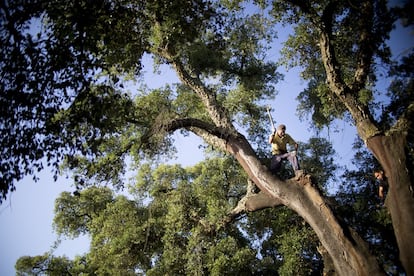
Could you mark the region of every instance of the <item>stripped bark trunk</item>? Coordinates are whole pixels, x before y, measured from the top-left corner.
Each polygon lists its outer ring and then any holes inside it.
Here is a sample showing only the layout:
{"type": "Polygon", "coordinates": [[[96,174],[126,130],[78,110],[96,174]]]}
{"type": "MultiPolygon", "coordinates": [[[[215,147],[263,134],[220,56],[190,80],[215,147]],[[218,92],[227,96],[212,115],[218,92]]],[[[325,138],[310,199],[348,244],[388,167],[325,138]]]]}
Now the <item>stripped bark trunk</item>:
{"type": "MultiPolygon", "coordinates": [[[[246,195],[241,199],[239,201],[236,207],[224,218],[223,223],[224,225],[230,223],[243,214],[249,212],[255,212],[267,208],[273,208],[279,206],[283,206],[282,202],[276,198],[272,197],[265,193],[261,191],[257,193],[253,192],[255,183],[248,178],[247,190],[246,195]]],[[[322,257],[324,266],[323,271],[323,276],[333,276],[337,275],[334,264],[331,257],[326,249],[321,244],[316,248],[322,257]]],[[[311,184],[308,177],[308,179],[302,179],[302,184],[311,184]]],[[[211,229],[211,226],[207,226],[208,227],[211,229]]]]}
{"type": "Polygon", "coordinates": [[[309,179],[303,178],[298,181],[293,180],[283,181],[272,175],[260,162],[256,157],[254,152],[249,143],[244,138],[245,137],[232,137],[227,144],[227,151],[234,155],[250,177],[262,191],[271,197],[276,198],[284,204],[299,214],[304,220],[308,222],[331,257],[337,271],[339,275],[383,275],[384,273],[378,264],[374,256],[371,255],[365,242],[353,231],[346,226],[341,224],[323,198],[318,189],[312,186],[309,179]]]}
{"type": "Polygon", "coordinates": [[[324,261],[324,263],[323,276],[333,276],[337,275],[335,269],[332,259],[329,254],[327,250],[322,246],[318,246],[317,250],[321,255],[324,261]]]}
{"type": "Polygon", "coordinates": [[[414,198],[412,192],[412,186],[406,164],[405,142],[406,140],[404,133],[397,133],[387,136],[376,136],[368,139],[367,144],[368,148],[373,152],[377,159],[381,164],[383,168],[389,184],[389,189],[387,197],[387,207],[391,215],[392,222],[396,239],[398,244],[400,256],[400,260],[404,267],[407,275],[414,275],[414,246],[412,246],[414,239],[414,198]]]}

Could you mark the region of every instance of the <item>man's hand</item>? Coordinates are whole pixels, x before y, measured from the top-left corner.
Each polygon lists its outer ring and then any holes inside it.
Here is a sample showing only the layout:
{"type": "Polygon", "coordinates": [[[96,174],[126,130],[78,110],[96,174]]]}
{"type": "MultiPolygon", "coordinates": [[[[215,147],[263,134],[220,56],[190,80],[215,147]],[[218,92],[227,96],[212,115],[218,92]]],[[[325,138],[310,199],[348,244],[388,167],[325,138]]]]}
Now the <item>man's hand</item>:
{"type": "Polygon", "coordinates": [[[269,142],[271,144],[273,140],[273,138],[275,134],[275,132],[273,132],[269,137],[268,143],[269,142]]]}

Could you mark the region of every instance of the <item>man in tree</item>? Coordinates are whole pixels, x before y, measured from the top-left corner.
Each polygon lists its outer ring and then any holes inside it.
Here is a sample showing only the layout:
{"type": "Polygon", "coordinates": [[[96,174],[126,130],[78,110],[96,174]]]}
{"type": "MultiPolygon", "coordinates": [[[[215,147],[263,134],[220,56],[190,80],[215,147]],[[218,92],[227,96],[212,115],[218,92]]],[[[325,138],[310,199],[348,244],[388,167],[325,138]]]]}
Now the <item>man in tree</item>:
{"type": "Polygon", "coordinates": [[[314,99],[308,107],[320,121],[315,126],[322,126],[346,115],[352,118],[360,137],[377,158],[389,180],[390,193],[387,198],[403,264],[408,275],[414,275],[414,248],[410,245],[414,238],[414,219],[406,215],[414,213],[414,200],[406,187],[411,187],[407,147],[412,145],[412,119],[414,102],[404,85],[404,104],[398,108],[392,128],[381,128],[371,112],[375,95],[370,86],[376,84],[377,60],[389,61],[387,42],[396,17],[388,9],[387,1],[365,0],[355,7],[352,1],[271,1],[271,7],[261,7],[263,11],[271,10],[270,19],[260,16],[244,18],[234,13],[234,5],[226,9],[226,1],[198,1],[176,0],[160,1],[5,1],[1,3],[0,30],[1,52],[5,58],[0,64],[1,86],[1,140],[2,153],[0,167],[3,174],[0,190],[3,194],[14,189],[13,182],[43,169],[43,161],[55,166],[57,175],[62,162],[76,174],[76,184],[89,185],[102,182],[121,188],[129,159],[139,168],[146,159],[168,154],[173,147],[171,135],[176,131],[192,132],[217,149],[232,155],[263,192],[295,211],[309,223],[333,260],[338,275],[381,275],[381,268],[360,237],[339,221],[321,193],[311,185],[302,186],[273,177],[264,167],[251,143],[251,135],[263,132],[261,103],[275,94],[274,85],[279,79],[274,62],[265,62],[267,44],[261,44],[274,36],[277,26],[262,23],[278,21],[292,26],[296,33],[285,45],[289,47],[284,54],[289,64],[305,67],[301,75],[311,87],[302,99],[314,99]],[[165,65],[174,70],[181,83],[175,88],[130,92],[121,88],[130,80],[141,80],[144,54],[150,54],[158,66],[165,65]],[[245,137],[234,124],[239,117],[249,137],[245,137]],[[45,22],[45,26],[32,29],[31,22],[45,22]],[[28,35],[34,29],[40,30],[38,35],[28,35]]]}
{"type": "Polygon", "coordinates": [[[295,172],[295,176],[297,180],[303,175],[303,170],[300,170],[299,164],[296,153],[297,153],[298,145],[295,141],[290,135],[286,133],[286,126],[282,124],[277,127],[277,129],[269,136],[269,142],[272,148],[272,157],[271,162],[270,169],[274,174],[280,170],[281,165],[284,160],[288,160],[292,166],[295,172]],[[287,146],[288,144],[293,147],[294,147],[295,151],[287,152],[287,146]]]}
{"type": "Polygon", "coordinates": [[[384,203],[386,195],[388,188],[388,184],[387,179],[382,170],[379,169],[374,172],[374,175],[378,183],[378,195],[381,201],[384,203]]]}

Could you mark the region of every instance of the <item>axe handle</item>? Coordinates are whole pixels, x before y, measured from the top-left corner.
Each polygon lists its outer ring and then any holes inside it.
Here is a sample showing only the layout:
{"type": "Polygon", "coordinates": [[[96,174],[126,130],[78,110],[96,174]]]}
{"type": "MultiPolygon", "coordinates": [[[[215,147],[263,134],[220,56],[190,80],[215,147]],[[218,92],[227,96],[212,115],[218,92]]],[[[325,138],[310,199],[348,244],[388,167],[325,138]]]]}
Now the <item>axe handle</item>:
{"type": "Polygon", "coordinates": [[[273,129],[273,131],[274,133],[276,129],[274,123],[273,119],[270,112],[269,108],[267,108],[267,112],[273,129]]]}

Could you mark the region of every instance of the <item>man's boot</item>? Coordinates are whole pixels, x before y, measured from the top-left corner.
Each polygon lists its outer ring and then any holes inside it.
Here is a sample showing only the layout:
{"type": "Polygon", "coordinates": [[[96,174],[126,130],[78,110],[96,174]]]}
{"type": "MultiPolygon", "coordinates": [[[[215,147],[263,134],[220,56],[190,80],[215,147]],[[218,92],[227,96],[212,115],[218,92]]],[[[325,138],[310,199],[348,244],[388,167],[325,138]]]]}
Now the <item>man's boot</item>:
{"type": "Polygon", "coordinates": [[[304,174],[304,171],[302,170],[296,170],[295,173],[295,180],[299,180],[304,174]]]}

